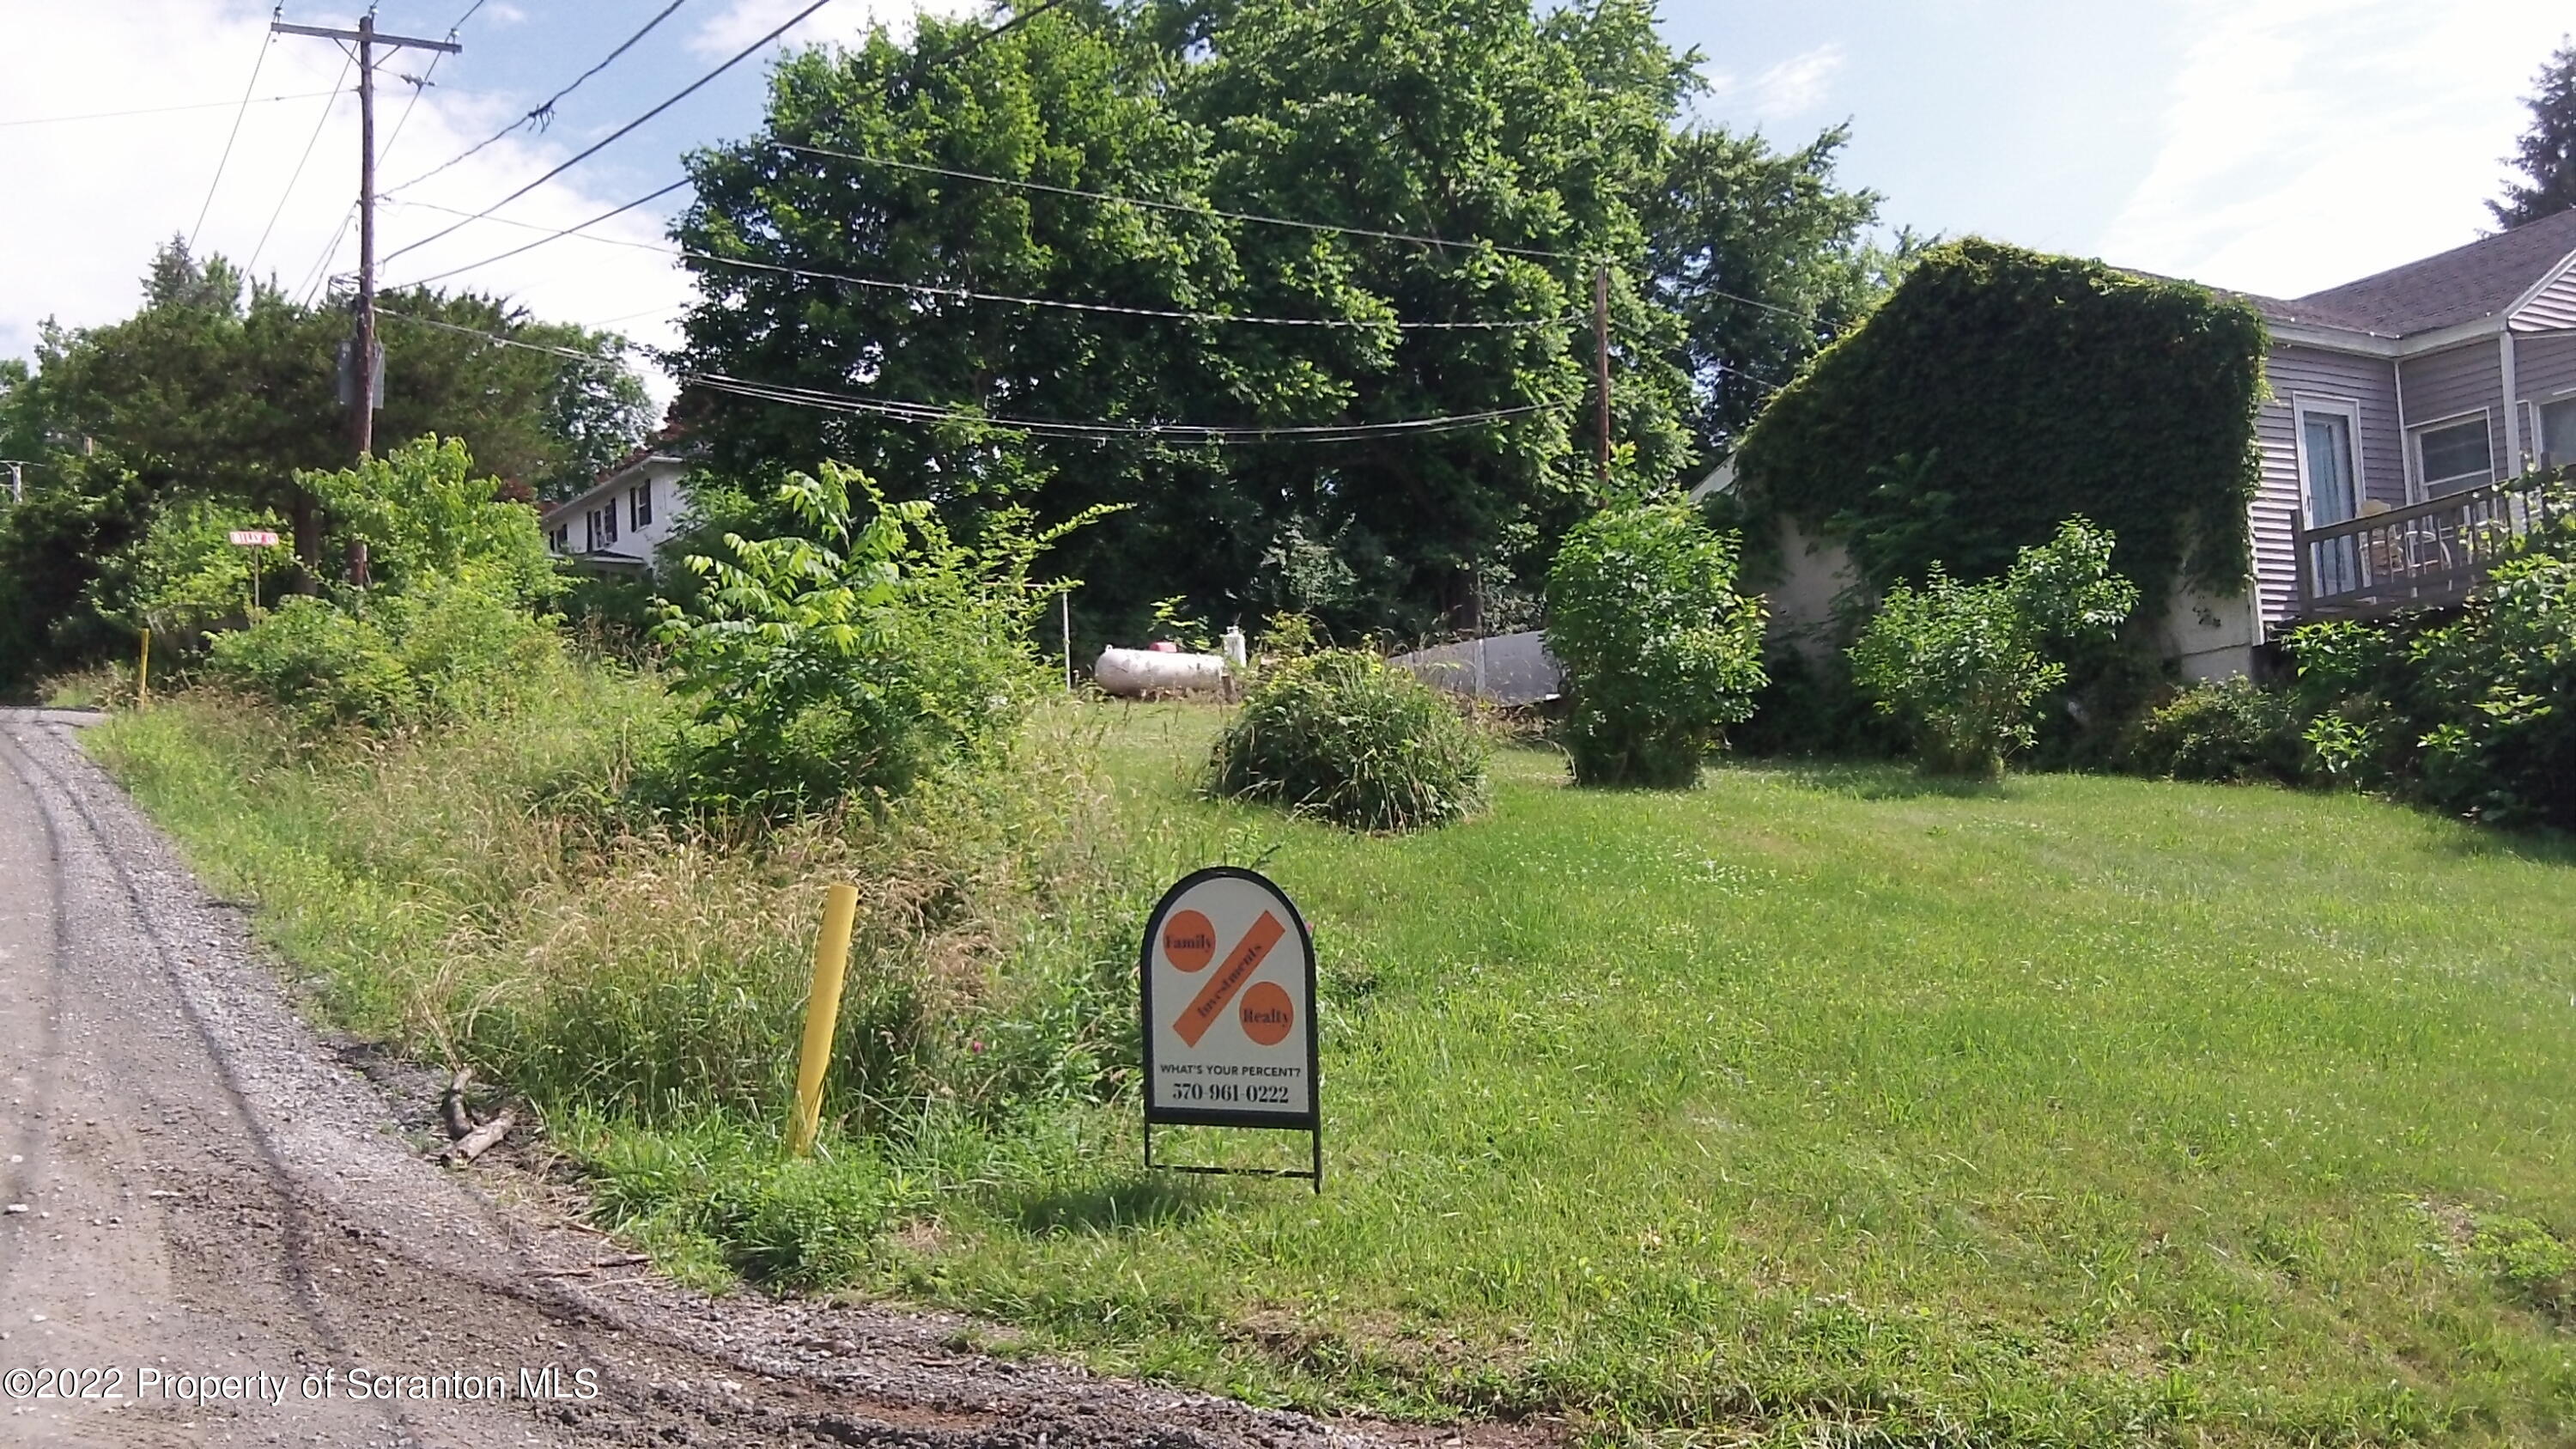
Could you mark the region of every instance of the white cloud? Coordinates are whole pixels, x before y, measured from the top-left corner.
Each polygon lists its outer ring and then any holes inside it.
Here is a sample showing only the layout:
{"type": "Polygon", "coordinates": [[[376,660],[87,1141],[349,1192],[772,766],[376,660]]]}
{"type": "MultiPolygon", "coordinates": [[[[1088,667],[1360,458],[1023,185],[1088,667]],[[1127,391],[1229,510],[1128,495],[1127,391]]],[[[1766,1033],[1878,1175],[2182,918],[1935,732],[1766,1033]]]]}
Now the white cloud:
{"type": "MultiPolygon", "coordinates": [[[[854,47],[882,22],[900,40],[909,35],[919,12],[953,16],[981,8],[971,0],[935,0],[925,5],[912,0],[838,0],[781,37],[781,44],[831,42],[854,47]]],[[[790,19],[812,0],[729,0],[722,9],[707,19],[691,37],[691,48],[710,57],[729,58],[790,19]]]]}
{"type": "MultiPolygon", "coordinates": [[[[0,235],[0,356],[32,353],[37,322],[50,315],[75,328],[128,316],[139,303],[139,279],[157,245],[190,229],[206,199],[253,58],[265,47],[256,96],[320,91],[339,83],[345,59],[328,41],[264,36],[269,10],[260,0],[130,0],[116,5],[16,6],[0,25],[0,120],[218,100],[227,104],[172,114],[12,128],[0,148],[0,194],[11,198],[14,221],[0,235]]],[[[299,290],[348,216],[356,188],[357,119],[346,96],[247,106],[198,239],[198,251],[219,251],[299,290]],[[309,140],[311,159],[295,174],[309,140]]],[[[620,329],[650,344],[676,341],[672,320],[692,289],[666,254],[566,239],[443,283],[516,297],[548,320],[589,322],[624,316],[620,329]]],[[[512,136],[378,209],[382,280],[395,285],[499,253],[535,234],[500,222],[479,223],[413,253],[396,250],[453,222],[430,204],[474,212],[541,174],[573,149],[566,138],[512,136]]],[[[384,150],[380,185],[393,186],[464,150],[518,113],[526,101],[451,87],[443,76],[384,150]]],[[[546,227],[568,226],[631,198],[599,190],[577,170],[502,211],[502,218],[546,227]]],[[[658,244],[658,219],[639,210],[597,228],[609,237],[658,244]]],[[[379,137],[387,136],[410,98],[397,81],[379,93],[379,137]]],[[[342,236],[331,271],[354,267],[355,236],[342,236]]],[[[388,345],[399,347],[400,326],[387,324],[388,345]]]]}
{"type": "Polygon", "coordinates": [[[1707,79],[1712,98],[1727,103],[1726,109],[1765,124],[1790,123],[1808,116],[1822,105],[1830,93],[1832,81],[1846,61],[1844,49],[1839,42],[1828,42],[1770,65],[1748,79],[1732,73],[1716,73],[1707,79]]]}
{"type": "Polygon", "coordinates": [[[2193,0],[2194,41],[2171,87],[2157,159],[2100,240],[2108,260],[2270,295],[2303,295],[2472,240],[2490,220],[2481,203],[2500,190],[2501,158],[2528,117],[2517,101],[2567,21],[2557,0],[2366,0],[2193,0]]]}
{"type": "Polygon", "coordinates": [[[527,12],[506,0],[495,0],[495,4],[490,2],[482,12],[483,16],[496,26],[508,27],[524,23],[528,18],[527,12]]]}
{"type": "Polygon", "coordinates": [[[1767,119],[1791,120],[1811,112],[1825,100],[1832,78],[1844,63],[1844,51],[1839,43],[1828,43],[1768,67],[1755,78],[1751,88],[1755,112],[1767,119]]]}

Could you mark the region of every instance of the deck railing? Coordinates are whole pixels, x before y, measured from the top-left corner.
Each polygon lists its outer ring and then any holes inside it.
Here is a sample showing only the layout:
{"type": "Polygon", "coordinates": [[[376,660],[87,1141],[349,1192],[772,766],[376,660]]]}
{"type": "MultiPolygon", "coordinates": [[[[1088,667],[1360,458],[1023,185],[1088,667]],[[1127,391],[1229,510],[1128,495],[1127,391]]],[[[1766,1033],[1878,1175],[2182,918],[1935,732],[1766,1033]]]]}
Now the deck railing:
{"type": "Polygon", "coordinates": [[[2524,478],[2478,488],[2333,524],[2301,529],[2297,535],[2298,615],[2304,618],[2367,617],[2405,609],[2455,603],[2467,597],[2509,545],[2546,517],[2553,505],[2540,480],[2524,478]]]}

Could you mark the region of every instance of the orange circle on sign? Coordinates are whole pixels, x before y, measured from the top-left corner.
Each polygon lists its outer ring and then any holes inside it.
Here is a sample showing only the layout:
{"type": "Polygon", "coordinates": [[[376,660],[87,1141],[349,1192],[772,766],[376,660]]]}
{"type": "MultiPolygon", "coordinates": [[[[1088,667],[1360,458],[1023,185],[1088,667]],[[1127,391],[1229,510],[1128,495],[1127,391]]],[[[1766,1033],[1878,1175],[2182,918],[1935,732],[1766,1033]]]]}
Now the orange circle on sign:
{"type": "Polygon", "coordinates": [[[1166,919],[1162,932],[1162,945],[1165,956],[1177,970],[1195,972],[1206,968],[1215,955],[1216,943],[1213,925],[1206,916],[1194,910],[1183,910],[1166,919]]]}
{"type": "Polygon", "coordinates": [[[1282,988],[1272,982],[1259,982],[1244,992],[1239,1009],[1239,1021],[1246,1035],[1255,1043],[1265,1046],[1274,1046],[1286,1039],[1295,1021],[1292,1001],[1282,988]]]}

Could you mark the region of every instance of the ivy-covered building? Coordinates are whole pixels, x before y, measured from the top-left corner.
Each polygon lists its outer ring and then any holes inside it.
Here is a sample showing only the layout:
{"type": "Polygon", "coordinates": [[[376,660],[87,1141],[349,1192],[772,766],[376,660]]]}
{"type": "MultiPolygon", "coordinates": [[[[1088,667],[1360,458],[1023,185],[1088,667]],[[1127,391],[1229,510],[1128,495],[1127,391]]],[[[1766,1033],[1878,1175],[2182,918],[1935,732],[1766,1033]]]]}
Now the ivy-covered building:
{"type": "Polygon", "coordinates": [[[1826,350],[1750,429],[1733,463],[1735,498],[1759,558],[1767,549],[1774,616],[1789,633],[1822,647],[1847,625],[1849,603],[1936,567],[1966,578],[1995,575],[2069,516],[2083,515],[2118,536],[2114,564],[2146,593],[2131,637],[2173,659],[2189,679],[2246,674],[2284,629],[2307,618],[2374,614],[2455,602],[2473,586],[2499,538],[2523,526],[2536,502],[2523,475],[2576,456],[2576,213],[2566,213],[2297,300],[2247,296],[1973,239],[1934,249],[1869,321],[1826,350]]]}

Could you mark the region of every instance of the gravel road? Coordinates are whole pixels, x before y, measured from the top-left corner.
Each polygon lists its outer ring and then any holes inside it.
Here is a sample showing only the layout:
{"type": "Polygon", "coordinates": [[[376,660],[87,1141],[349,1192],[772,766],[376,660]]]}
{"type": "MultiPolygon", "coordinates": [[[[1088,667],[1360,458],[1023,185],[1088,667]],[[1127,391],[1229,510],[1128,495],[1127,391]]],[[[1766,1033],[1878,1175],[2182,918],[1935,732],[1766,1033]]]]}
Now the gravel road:
{"type": "MultiPolygon", "coordinates": [[[[0,1444],[433,1446],[572,1445],[1264,1446],[1274,1449],[1454,1442],[1446,1431],[1319,1421],[1040,1362],[1000,1361],[956,1349],[969,1323],[944,1316],[741,1294],[709,1299],[658,1280],[603,1237],[570,1223],[525,1176],[435,1167],[362,1063],[366,1054],[307,1026],[231,907],[206,895],[163,839],[79,751],[70,717],[0,710],[0,1250],[0,1444]]],[[[1547,1439],[1544,1431],[1490,1427],[1466,1435],[1479,1444],[1547,1439]]]]}

